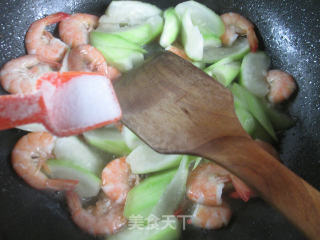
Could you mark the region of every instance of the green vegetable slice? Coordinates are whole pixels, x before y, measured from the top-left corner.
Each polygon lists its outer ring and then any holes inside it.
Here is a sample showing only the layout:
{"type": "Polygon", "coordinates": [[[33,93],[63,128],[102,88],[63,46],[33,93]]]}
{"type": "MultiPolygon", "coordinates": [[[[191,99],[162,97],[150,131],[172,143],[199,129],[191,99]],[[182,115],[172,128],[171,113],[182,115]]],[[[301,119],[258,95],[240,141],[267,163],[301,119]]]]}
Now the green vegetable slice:
{"type": "Polygon", "coordinates": [[[178,155],[169,154],[171,155],[162,154],[158,153],[145,144],[143,144],[134,149],[127,157],[126,160],[129,164],[133,173],[138,174],[143,174],[155,172],[167,169],[178,166],[181,160],[182,156],[178,155]]]}
{"type": "Polygon", "coordinates": [[[214,64],[206,68],[204,71],[208,74],[214,78],[226,87],[236,78],[240,71],[240,62],[236,61],[232,61],[232,59],[228,58],[221,60],[214,64]]]}
{"type": "Polygon", "coordinates": [[[186,11],[182,17],[182,41],[184,48],[185,51],[189,58],[196,61],[201,61],[203,57],[203,52],[204,42],[203,37],[198,27],[194,25],[193,24],[191,19],[190,10],[186,11]]]}
{"type": "Polygon", "coordinates": [[[96,174],[99,175],[103,167],[104,162],[100,155],[78,137],[74,136],[70,136],[72,137],[58,138],[56,141],[55,146],[53,150],[54,154],[57,159],[62,159],[87,170],[96,174]]]}
{"type": "Polygon", "coordinates": [[[178,36],[180,28],[180,22],[179,18],[176,13],[174,9],[175,8],[168,8],[164,13],[164,27],[159,42],[162,47],[165,48],[169,46],[175,41],[178,36]]]}
{"type": "Polygon", "coordinates": [[[167,220],[161,220],[158,222],[152,224],[152,226],[143,226],[130,229],[129,227],[122,231],[106,238],[108,240],[178,240],[181,234],[181,227],[179,222],[175,217],[171,217],[169,221],[167,220]]]}
{"type": "Polygon", "coordinates": [[[262,103],[260,102],[258,98],[246,89],[238,84],[234,83],[231,87],[230,89],[235,97],[235,106],[237,106],[241,105],[251,113],[263,127],[270,135],[274,140],[277,140],[277,138],[272,125],[268,117],[265,112],[264,112],[262,103]],[[238,102],[240,101],[241,103],[238,102]]]}
{"type": "Polygon", "coordinates": [[[173,178],[177,171],[176,169],[172,170],[159,173],[148,178],[130,190],[127,196],[126,202],[124,210],[124,215],[126,218],[130,218],[130,216],[139,215],[144,217],[148,217],[152,211],[152,210],[159,200],[166,188],[173,178]]]}
{"type": "Polygon", "coordinates": [[[213,11],[204,5],[200,3],[193,1],[187,1],[179,4],[175,7],[176,13],[182,18],[186,11],[190,11],[191,17],[193,24],[199,27],[202,33],[213,34],[219,38],[224,32],[225,31],[225,27],[219,15],[218,15],[213,11]]]}
{"type": "Polygon", "coordinates": [[[269,86],[266,81],[266,77],[267,71],[270,66],[270,58],[263,52],[250,53],[246,55],[243,59],[241,67],[240,84],[247,88],[250,92],[257,96],[262,97],[266,96],[269,91],[269,86]]]}
{"type": "Polygon", "coordinates": [[[94,31],[90,33],[90,42],[94,47],[99,48],[109,49],[114,48],[132,51],[136,51],[142,53],[146,53],[146,51],[139,45],[135,43],[125,39],[121,37],[110,33],[94,31]]]}
{"type": "Polygon", "coordinates": [[[166,188],[155,207],[152,210],[151,215],[155,216],[159,218],[165,215],[173,215],[175,210],[176,210],[181,202],[185,196],[186,192],[186,184],[189,171],[189,165],[190,161],[188,156],[184,155],[182,159],[179,167],[177,172],[169,184],[166,188]]]}
{"type": "Polygon", "coordinates": [[[127,146],[121,133],[116,127],[111,127],[107,126],[102,128],[93,130],[83,133],[83,135],[87,142],[101,150],[114,154],[118,155],[120,156],[129,154],[131,151],[129,147],[127,146]]]}
{"type": "Polygon", "coordinates": [[[208,46],[210,47],[205,47],[203,51],[203,59],[202,61],[206,63],[213,63],[225,58],[230,58],[233,60],[239,60],[243,58],[250,50],[249,44],[247,39],[245,38],[240,38],[235,41],[235,43],[230,47],[214,47],[208,46]]]}
{"type": "Polygon", "coordinates": [[[144,144],[131,130],[124,126],[123,127],[122,132],[121,132],[125,142],[128,147],[132,150],[139,146],[140,145],[144,144]]]}
{"type": "Polygon", "coordinates": [[[81,197],[91,197],[95,196],[99,193],[101,184],[100,179],[94,174],[86,169],[80,167],[76,165],[69,161],[52,159],[45,162],[49,168],[50,172],[50,178],[64,179],[79,180],[79,182],[75,190],[79,195],[81,197]]]}
{"type": "Polygon", "coordinates": [[[130,25],[142,23],[146,19],[160,14],[163,12],[157,6],[147,3],[139,1],[112,1],[109,5],[105,12],[104,18],[100,18],[100,23],[111,23],[132,24],[130,25]]]}

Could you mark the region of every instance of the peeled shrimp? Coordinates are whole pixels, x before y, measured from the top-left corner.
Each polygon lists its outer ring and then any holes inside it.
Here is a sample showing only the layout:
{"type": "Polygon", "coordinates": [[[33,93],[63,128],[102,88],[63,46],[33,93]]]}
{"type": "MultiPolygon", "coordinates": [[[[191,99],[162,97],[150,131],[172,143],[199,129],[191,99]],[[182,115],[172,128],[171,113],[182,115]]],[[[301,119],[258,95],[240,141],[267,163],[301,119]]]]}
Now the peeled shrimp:
{"type": "Polygon", "coordinates": [[[49,179],[41,170],[42,167],[46,168],[45,161],[48,159],[53,157],[52,154],[55,142],[55,138],[50,134],[46,132],[35,132],[33,133],[29,133],[21,138],[16,144],[12,152],[12,164],[14,169],[18,175],[22,178],[31,186],[37,189],[67,190],[72,190],[77,186],[78,181],[74,180],[56,179],[49,179]]]}
{"type": "Polygon", "coordinates": [[[69,54],[68,59],[68,67],[69,71],[79,71],[98,72],[105,75],[111,80],[118,78],[121,74],[116,68],[107,65],[107,64],[103,55],[95,48],[90,45],[79,45],[78,47],[72,48],[69,54]]]}
{"type": "Polygon", "coordinates": [[[190,220],[191,224],[202,228],[209,229],[217,229],[222,227],[228,225],[229,222],[231,218],[232,214],[230,207],[225,203],[221,203],[223,204],[219,206],[207,206],[199,204],[197,204],[190,220]]]}
{"type": "Polygon", "coordinates": [[[60,12],[48,16],[32,23],[26,35],[25,41],[28,54],[35,54],[47,59],[53,61],[59,62],[64,56],[68,48],[66,44],[57,38],[53,37],[52,34],[44,29],[48,26],[57,23],[69,17],[69,14],[60,12]]]}
{"type": "Polygon", "coordinates": [[[61,66],[56,62],[52,62],[42,59],[36,55],[27,55],[12,60],[5,64],[0,73],[1,83],[4,89],[10,93],[14,94],[23,93],[28,93],[32,92],[36,90],[36,81],[42,74],[53,71],[61,66]]]}
{"type": "Polygon", "coordinates": [[[83,208],[79,197],[76,192],[70,191],[66,193],[67,203],[69,208],[71,212],[71,216],[73,220],[80,228],[89,233],[94,235],[98,235],[113,234],[126,224],[127,220],[123,215],[123,211],[124,205],[120,205],[113,202],[105,197],[97,201],[95,206],[92,206],[86,209],[83,208]]]}
{"type": "Polygon", "coordinates": [[[270,86],[270,90],[268,96],[269,101],[272,103],[280,103],[289,98],[296,89],[297,87],[295,82],[291,75],[287,73],[280,70],[269,70],[267,74],[266,79],[270,86]]]}
{"type": "Polygon", "coordinates": [[[221,15],[221,18],[225,25],[225,31],[221,38],[223,44],[228,46],[232,45],[235,40],[237,39],[238,35],[246,35],[249,42],[250,48],[252,52],[255,52],[258,48],[258,40],[254,30],[254,25],[248,20],[244,17],[239,14],[230,12],[231,13],[226,13],[221,15]]]}
{"type": "Polygon", "coordinates": [[[222,204],[222,200],[221,198],[223,189],[226,183],[230,181],[229,177],[230,173],[226,170],[219,166],[211,162],[205,163],[199,165],[195,170],[191,172],[190,176],[188,177],[187,186],[187,195],[189,199],[193,201],[201,204],[210,205],[214,206],[222,204]]]}
{"type": "Polygon", "coordinates": [[[124,204],[126,200],[128,192],[132,187],[136,185],[139,180],[137,175],[131,173],[130,166],[126,161],[125,157],[124,157],[113,160],[106,165],[102,172],[102,189],[107,197],[119,204],[124,204]]]}
{"type": "Polygon", "coordinates": [[[66,43],[71,47],[76,47],[76,46],[89,43],[89,33],[98,26],[98,17],[93,15],[81,13],[76,13],[78,14],[74,14],[70,17],[62,21],[59,26],[59,34],[62,40],[66,43]]]}

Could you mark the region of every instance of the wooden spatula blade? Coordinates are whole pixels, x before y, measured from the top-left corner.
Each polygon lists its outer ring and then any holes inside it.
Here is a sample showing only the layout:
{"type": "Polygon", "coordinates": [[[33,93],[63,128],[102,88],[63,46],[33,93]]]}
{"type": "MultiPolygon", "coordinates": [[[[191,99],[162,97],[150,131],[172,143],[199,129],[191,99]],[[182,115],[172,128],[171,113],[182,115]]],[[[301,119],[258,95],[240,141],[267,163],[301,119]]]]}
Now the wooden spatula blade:
{"type": "Polygon", "coordinates": [[[115,82],[114,87],[118,97],[120,105],[123,111],[122,122],[131,129],[153,148],[159,152],[174,153],[192,153],[192,150],[214,139],[226,136],[242,136],[249,137],[242,128],[235,114],[234,110],[233,99],[230,91],[202,71],[183,59],[169,52],[165,52],[155,56],[147,61],[143,66],[124,75],[120,80],[115,82]]]}

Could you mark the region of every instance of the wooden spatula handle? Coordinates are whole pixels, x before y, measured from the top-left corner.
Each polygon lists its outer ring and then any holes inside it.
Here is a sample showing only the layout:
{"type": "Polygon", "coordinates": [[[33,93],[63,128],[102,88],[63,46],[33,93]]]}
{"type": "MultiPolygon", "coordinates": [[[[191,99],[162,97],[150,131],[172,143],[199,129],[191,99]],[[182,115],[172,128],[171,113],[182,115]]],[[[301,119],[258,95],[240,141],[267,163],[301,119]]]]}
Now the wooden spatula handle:
{"type": "Polygon", "coordinates": [[[251,139],[243,137],[226,137],[214,140],[194,150],[197,154],[214,161],[228,169],[242,179],[260,195],[264,200],[268,202],[280,211],[292,222],[305,233],[308,238],[313,239],[320,239],[320,193],[314,188],[287,168],[277,160],[261,148],[251,139]]]}

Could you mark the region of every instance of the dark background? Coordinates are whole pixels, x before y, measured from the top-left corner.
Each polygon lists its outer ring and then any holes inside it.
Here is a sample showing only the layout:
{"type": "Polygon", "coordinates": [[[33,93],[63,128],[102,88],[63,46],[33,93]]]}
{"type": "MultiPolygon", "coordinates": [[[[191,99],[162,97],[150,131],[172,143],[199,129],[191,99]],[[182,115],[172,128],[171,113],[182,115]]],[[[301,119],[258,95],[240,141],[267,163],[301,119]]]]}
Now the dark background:
{"type": "MultiPolygon", "coordinates": [[[[288,107],[290,114],[296,119],[296,125],[281,135],[281,141],[278,147],[283,163],[315,187],[320,190],[320,127],[319,123],[320,115],[320,69],[319,65],[320,53],[320,1],[308,1],[244,0],[240,1],[232,0],[213,0],[202,2],[220,14],[225,12],[234,11],[242,14],[250,19],[257,27],[260,37],[260,44],[272,58],[273,67],[285,70],[292,74],[298,83],[299,87],[298,93],[288,107]]],[[[9,240],[34,239],[32,240],[83,239],[94,239],[77,228],[71,221],[61,194],[37,191],[26,185],[14,172],[10,164],[10,153],[15,143],[24,133],[17,130],[0,131],[0,239],[9,240]]],[[[29,25],[35,20],[59,11],[70,13],[77,12],[85,12],[100,15],[104,12],[109,1],[97,0],[58,0],[54,1],[44,0],[0,0],[0,66],[11,59],[25,54],[24,41],[24,36],[29,25]]],[[[254,199],[247,204],[236,201],[231,202],[235,211],[232,221],[228,227],[217,231],[205,231],[190,228],[183,232],[182,239],[286,239],[297,240],[304,239],[303,235],[299,232],[273,208],[265,204],[262,200],[254,199]]],[[[150,1],[163,8],[176,5],[179,1],[150,1]]]]}

